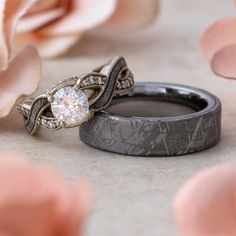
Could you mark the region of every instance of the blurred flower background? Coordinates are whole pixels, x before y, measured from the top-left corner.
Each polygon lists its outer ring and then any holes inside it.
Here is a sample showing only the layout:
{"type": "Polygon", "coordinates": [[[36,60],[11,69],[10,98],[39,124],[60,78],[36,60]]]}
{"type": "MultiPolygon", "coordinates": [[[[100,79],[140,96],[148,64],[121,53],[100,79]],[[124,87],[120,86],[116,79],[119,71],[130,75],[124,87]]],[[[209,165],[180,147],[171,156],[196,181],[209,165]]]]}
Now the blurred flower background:
{"type": "Polygon", "coordinates": [[[109,31],[113,32],[122,31],[130,31],[153,22],[158,13],[158,0],[128,0],[61,0],[2,0],[0,4],[0,22],[1,26],[0,39],[0,118],[5,117],[9,114],[18,98],[24,95],[31,95],[37,90],[39,82],[41,78],[41,61],[40,57],[55,57],[64,53],[75,44],[78,43],[79,39],[87,32],[93,29],[101,31],[109,31]]]}
{"type": "Polygon", "coordinates": [[[27,11],[30,5],[29,1],[23,0],[14,1],[10,0],[5,0],[0,2],[0,30],[1,28],[0,37],[0,118],[7,116],[13,108],[16,101],[20,96],[25,95],[29,95],[36,91],[39,82],[41,78],[41,59],[35,47],[29,46],[21,49],[18,55],[14,55],[13,48],[15,36],[16,27],[19,20],[27,11]]]}
{"type": "Polygon", "coordinates": [[[88,214],[90,201],[90,190],[89,183],[84,180],[77,183],[68,183],[54,168],[40,164],[33,164],[26,159],[18,155],[5,155],[0,157],[0,235],[25,236],[80,236],[84,227],[84,221],[88,214]]]}
{"type": "Polygon", "coordinates": [[[229,164],[219,164],[202,171],[200,171],[184,184],[178,192],[175,198],[174,205],[175,217],[178,228],[182,236],[232,236],[236,235],[236,163],[229,164]]]}
{"type": "Polygon", "coordinates": [[[218,75],[227,78],[232,79],[236,79],[236,16],[232,17],[228,17],[219,20],[212,24],[205,32],[202,37],[201,45],[203,52],[205,56],[209,62],[213,71],[218,75]]]}
{"type": "Polygon", "coordinates": [[[63,53],[78,41],[86,32],[95,28],[108,31],[127,30],[132,30],[138,27],[146,25],[154,20],[156,16],[158,7],[158,0],[128,0],[73,0],[30,0],[31,6],[23,17],[20,19],[17,30],[17,36],[14,44],[16,48],[20,48],[24,45],[29,43],[35,45],[39,50],[42,56],[47,57],[57,56],[63,53]]]}

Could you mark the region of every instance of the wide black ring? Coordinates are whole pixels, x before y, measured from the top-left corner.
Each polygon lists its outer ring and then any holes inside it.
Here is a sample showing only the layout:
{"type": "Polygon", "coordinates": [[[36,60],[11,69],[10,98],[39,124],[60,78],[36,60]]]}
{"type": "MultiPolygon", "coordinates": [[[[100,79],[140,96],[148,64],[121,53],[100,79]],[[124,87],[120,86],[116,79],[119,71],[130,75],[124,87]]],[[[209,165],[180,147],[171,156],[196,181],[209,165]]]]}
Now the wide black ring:
{"type": "MultiPolygon", "coordinates": [[[[201,151],[216,145],[220,141],[221,131],[221,102],[217,97],[206,91],[196,88],[182,85],[163,83],[136,83],[133,90],[126,94],[115,97],[111,107],[107,110],[96,114],[93,119],[83,124],[80,128],[80,137],[83,142],[93,147],[103,150],[121,154],[139,156],[173,156],[184,155],[201,151]],[[184,115],[170,116],[136,116],[120,114],[116,114],[112,111],[112,107],[116,104],[131,101],[130,99],[141,100],[150,99],[154,101],[162,101],[181,104],[192,109],[193,111],[184,115]]],[[[158,110],[158,103],[155,108],[158,110]]]]}

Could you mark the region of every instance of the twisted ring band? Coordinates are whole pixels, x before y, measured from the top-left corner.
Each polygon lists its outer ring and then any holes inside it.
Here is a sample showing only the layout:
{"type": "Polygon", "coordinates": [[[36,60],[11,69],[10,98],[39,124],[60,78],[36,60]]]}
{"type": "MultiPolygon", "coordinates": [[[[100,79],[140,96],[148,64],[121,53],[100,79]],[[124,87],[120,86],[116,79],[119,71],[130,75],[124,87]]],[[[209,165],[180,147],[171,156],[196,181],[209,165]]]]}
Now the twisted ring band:
{"type": "Polygon", "coordinates": [[[95,112],[99,111],[108,107],[112,99],[115,94],[122,94],[127,92],[132,89],[134,82],[132,72],[128,69],[126,61],[123,57],[117,57],[107,63],[97,68],[90,73],[77,77],[73,77],[59,82],[48,89],[46,93],[41,95],[34,99],[23,99],[16,105],[19,112],[23,117],[27,132],[32,135],[36,133],[39,127],[46,128],[50,130],[57,130],[63,128],[72,128],[78,126],[92,118],[95,112]]]}

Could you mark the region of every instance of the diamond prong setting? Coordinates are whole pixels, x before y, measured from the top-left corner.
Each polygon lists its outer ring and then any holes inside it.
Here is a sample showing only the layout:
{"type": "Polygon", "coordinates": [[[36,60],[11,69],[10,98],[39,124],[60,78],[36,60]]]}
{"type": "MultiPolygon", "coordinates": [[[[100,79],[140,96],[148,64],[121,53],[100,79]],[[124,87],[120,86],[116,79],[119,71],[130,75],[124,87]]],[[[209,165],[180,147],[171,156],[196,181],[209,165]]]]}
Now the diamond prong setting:
{"type": "Polygon", "coordinates": [[[53,101],[51,104],[51,110],[53,114],[59,121],[63,123],[67,126],[74,126],[83,122],[89,114],[89,103],[88,98],[85,93],[81,90],[75,91],[73,87],[70,86],[66,86],[56,91],[53,96],[53,101]]]}

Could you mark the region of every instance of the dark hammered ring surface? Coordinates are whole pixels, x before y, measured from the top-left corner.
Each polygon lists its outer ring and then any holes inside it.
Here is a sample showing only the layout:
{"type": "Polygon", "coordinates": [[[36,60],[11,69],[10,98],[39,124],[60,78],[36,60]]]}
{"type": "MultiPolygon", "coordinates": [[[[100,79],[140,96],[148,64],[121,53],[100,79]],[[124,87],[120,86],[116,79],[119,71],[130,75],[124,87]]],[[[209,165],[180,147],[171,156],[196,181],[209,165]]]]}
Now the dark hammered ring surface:
{"type": "MultiPolygon", "coordinates": [[[[82,141],[91,146],[99,149],[112,152],[126,155],[141,156],[175,156],[184,155],[201,151],[216,145],[220,141],[221,133],[221,102],[217,97],[206,91],[196,88],[182,85],[163,83],[136,83],[133,90],[124,95],[119,95],[115,97],[112,104],[107,110],[97,113],[94,118],[85,123],[80,126],[80,137],[82,141]],[[175,116],[146,116],[144,115],[140,116],[129,114],[120,114],[112,111],[112,107],[116,104],[126,103],[132,100],[141,100],[150,99],[154,101],[163,102],[171,104],[181,104],[192,109],[192,112],[183,115],[179,114],[175,116]]],[[[159,109],[157,102],[155,109],[159,109]]],[[[145,110],[148,111],[148,106],[145,110]]]]}

